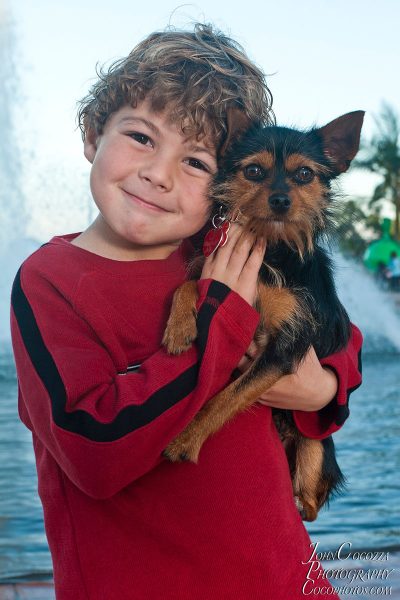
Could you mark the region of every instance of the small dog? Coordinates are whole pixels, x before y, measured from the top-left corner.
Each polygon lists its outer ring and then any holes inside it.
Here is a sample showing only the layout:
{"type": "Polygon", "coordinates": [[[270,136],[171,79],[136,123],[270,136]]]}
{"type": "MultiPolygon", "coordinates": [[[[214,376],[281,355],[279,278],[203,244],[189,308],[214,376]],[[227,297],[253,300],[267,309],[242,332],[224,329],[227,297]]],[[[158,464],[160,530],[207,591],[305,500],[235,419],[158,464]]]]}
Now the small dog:
{"type": "MultiPolygon", "coordinates": [[[[164,453],[171,461],[190,460],[196,462],[203,442],[227,421],[251,405],[283,375],[291,373],[312,345],[320,359],[347,346],[350,333],[349,317],[336,294],[330,259],[319,243],[332,221],[330,207],[334,196],[329,183],[347,169],[358,150],[364,111],[356,111],[342,116],[322,127],[304,131],[275,126],[251,128],[234,142],[223,157],[221,166],[211,186],[210,197],[216,212],[213,222],[216,248],[226,238],[229,222],[236,218],[244,228],[267,240],[267,248],[259,277],[256,307],[261,316],[255,339],[262,352],[247,371],[242,374],[204,406],[182,433],[169,444],[164,453]]],[[[290,411],[274,410],[274,418],[288,457],[295,499],[304,520],[313,521],[322,505],[343,486],[344,479],[336,460],[332,437],[317,441],[303,437],[294,425],[290,411]]],[[[183,284],[175,293],[171,312],[162,342],[170,353],[176,354],[188,349],[197,336],[196,321],[197,282],[192,279],[183,284]]],[[[205,258],[196,261],[191,277],[199,276],[205,258]]]]}

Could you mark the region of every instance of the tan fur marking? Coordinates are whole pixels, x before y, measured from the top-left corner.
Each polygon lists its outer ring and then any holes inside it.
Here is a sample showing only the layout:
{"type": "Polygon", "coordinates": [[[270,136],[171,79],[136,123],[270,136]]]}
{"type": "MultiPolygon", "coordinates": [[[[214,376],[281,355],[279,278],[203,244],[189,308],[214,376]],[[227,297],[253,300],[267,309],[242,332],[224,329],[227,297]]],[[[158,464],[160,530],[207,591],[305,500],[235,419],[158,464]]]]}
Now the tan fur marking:
{"type": "Polygon", "coordinates": [[[285,159],[285,167],[288,172],[292,173],[302,167],[308,167],[312,169],[316,173],[322,173],[330,171],[326,166],[320,164],[314,161],[308,157],[303,155],[299,153],[294,153],[286,156],[285,159]]]}
{"type": "MultiPolygon", "coordinates": [[[[166,449],[165,454],[171,461],[189,460],[197,462],[200,449],[208,437],[217,431],[229,420],[252,404],[282,376],[283,372],[275,366],[264,370],[259,375],[251,377],[251,373],[254,368],[254,364],[250,371],[244,373],[205,405],[183,432],[172,441],[166,449]]],[[[285,288],[269,288],[260,283],[258,293],[257,306],[260,310],[262,322],[258,337],[266,343],[270,333],[280,330],[283,324],[288,321],[292,323],[294,330],[300,316],[304,319],[305,312],[292,292],[285,288]]]]}
{"type": "Polygon", "coordinates": [[[202,446],[209,436],[217,432],[225,423],[257,401],[261,394],[274,384],[283,374],[275,368],[268,370],[249,380],[249,372],[244,373],[205,405],[184,430],[167,447],[164,453],[171,461],[189,460],[196,463],[202,446]],[[245,385],[241,385],[245,378],[245,385]]]}
{"type": "Polygon", "coordinates": [[[304,290],[298,289],[296,296],[290,289],[283,287],[272,287],[259,283],[258,293],[258,297],[256,306],[260,313],[261,317],[259,328],[261,330],[260,335],[261,340],[263,332],[267,334],[266,339],[278,332],[287,345],[293,343],[299,330],[304,322],[307,321],[313,329],[317,327],[316,323],[311,312],[304,296],[304,290]]]}
{"type": "Polygon", "coordinates": [[[179,354],[189,349],[192,343],[197,336],[197,332],[196,315],[197,317],[196,305],[198,297],[197,284],[194,280],[188,281],[178,288],[174,295],[171,311],[163,337],[162,343],[170,354],[179,354]]]}
{"type": "Polygon", "coordinates": [[[276,332],[281,329],[282,323],[290,321],[298,314],[299,308],[296,298],[290,290],[286,288],[282,288],[268,287],[264,285],[260,285],[258,289],[258,304],[262,320],[268,331],[276,332]]]}
{"type": "MultiPolygon", "coordinates": [[[[328,191],[317,176],[309,184],[301,185],[296,184],[288,173],[287,180],[290,189],[289,193],[292,203],[288,212],[279,221],[267,202],[271,192],[270,185],[271,181],[269,177],[260,182],[249,182],[240,171],[231,179],[211,190],[212,196],[217,202],[220,198],[230,211],[240,210],[243,215],[241,219],[242,223],[246,228],[255,232],[258,237],[263,237],[272,245],[282,241],[299,252],[301,258],[306,250],[311,252],[313,248],[313,238],[315,229],[324,225],[323,215],[327,205],[326,195],[328,191]]],[[[261,152],[245,159],[242,164],[263,163],[259,158],[263,155],[273,159],[272,154],[267,152],[261,152]]],[[[304,165],[304,158],[300,155],[292,155],[302,159],[300,163],[293,161],[292,166],[304,165]]],[[[311,163],[321,171],[321,167],[312,161],[308,161],[311,167],[311,163]]]]}
{"type": "Polygon", "coordinates": [[[270,152],[266,151],[262,151],[255,154],[251,155],[247,157],[240,163],[242,167],[244,167],[255,163],[261,166],[267,170],[272,170],[275,164],[275,160],[274,155],[270,152]]]}
{"type": "Polygon", "coordinates": [[[296,457],[296,466],[293,479],[293,487],[294,495],[298,497],[303,505],[304,519],[308,521],[312,521],[316,519],[318,510],[323,502],[319,501],[323,460],[323,447],[320,440],[314,440],[299,436],[296,457]]]}

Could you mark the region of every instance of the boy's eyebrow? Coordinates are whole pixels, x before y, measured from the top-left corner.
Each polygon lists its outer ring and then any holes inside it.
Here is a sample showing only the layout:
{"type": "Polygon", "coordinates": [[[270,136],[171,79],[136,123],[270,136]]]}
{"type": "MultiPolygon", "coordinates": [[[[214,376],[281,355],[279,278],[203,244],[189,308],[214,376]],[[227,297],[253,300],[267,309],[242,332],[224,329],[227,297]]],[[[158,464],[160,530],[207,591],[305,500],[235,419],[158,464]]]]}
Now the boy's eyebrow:
{"type": "Polygon", "coordinates": [[[142,117],[128,116],[130,117],[123,117],[119,122],[119,124],[121,124],[129,122],[140,122],[144,124],[157,135],[159,134],[159,129],[150,121],[142,117]]]}
{"type": "Polygon", "coordinates": [[[208,154],[212,158],[215,160],[216,160],[216,156],[215,151],[213,151],[209,149],[205,146],[201,146],[191,145],[188,149],[192,152],[203,152],[208,154]]]}
{"type": "MultiPolygon", "coordinates": [[[[157,135],[161,134],[156,125],[150,121],[142,117],[131,116],[127,116],[120,119],[119,124],[123,124],[131,122],[140,122],[144,124],[157,135]]],[[[206,146],[190,145],[189,150],[193,152],[201,152],[206,153],[215,160],[216,158],[215,150],[208,149],[206,146]]]]}

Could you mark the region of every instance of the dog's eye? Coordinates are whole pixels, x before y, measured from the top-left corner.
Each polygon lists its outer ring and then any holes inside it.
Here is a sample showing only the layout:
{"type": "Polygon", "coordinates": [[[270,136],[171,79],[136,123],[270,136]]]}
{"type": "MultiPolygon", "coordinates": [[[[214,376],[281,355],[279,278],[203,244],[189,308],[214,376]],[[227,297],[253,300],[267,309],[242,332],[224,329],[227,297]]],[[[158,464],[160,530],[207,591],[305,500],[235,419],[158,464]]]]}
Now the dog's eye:
{"type": "Polygon", "coordinates": [[[313,171],[310,168],[306,167],[302,167],[298,169],[294,175],[294,179],[299,183],[308,183],[312,181],[315,175],[313,171]]]}
{"type": "Polygon", "coordinates": [[[266,172],[263,168],[256,164],[249,164],[251,165],[247,165],[244,169],[244,174],[245,176],[248,180],[259,181],[263,180],[266,176],[266,172]]]}

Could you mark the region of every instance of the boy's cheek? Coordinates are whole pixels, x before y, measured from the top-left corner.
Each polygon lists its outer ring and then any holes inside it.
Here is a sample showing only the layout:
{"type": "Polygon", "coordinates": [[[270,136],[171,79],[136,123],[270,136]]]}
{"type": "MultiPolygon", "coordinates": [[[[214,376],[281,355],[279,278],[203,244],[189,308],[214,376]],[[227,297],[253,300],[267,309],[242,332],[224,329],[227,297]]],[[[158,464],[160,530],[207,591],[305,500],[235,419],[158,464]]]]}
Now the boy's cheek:
{"type": "Polygon", "coordinates": [[[196,220],[198,227],[197,231],[203,227],[206,224],[210,217],[211,211],[209,202],[207,201],[202,205],[201,209],[197,212],[195,221],[196,220]]]}

